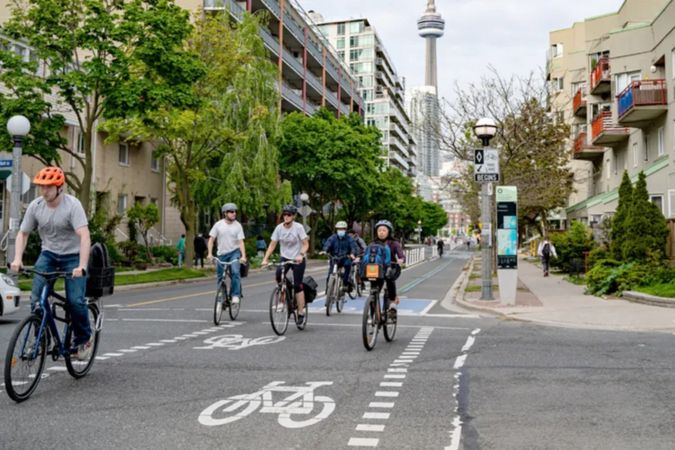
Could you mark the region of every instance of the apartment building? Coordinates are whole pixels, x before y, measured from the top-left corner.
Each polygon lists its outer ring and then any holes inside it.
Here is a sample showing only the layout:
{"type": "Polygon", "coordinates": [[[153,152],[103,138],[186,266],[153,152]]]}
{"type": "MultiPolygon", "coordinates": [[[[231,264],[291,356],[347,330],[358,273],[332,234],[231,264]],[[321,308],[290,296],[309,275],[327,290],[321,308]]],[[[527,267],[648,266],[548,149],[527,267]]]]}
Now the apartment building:
{"type": "Polygon", "coordinates": [[[571,166],[575,174],[575,188],[566,211],[568,220],[578,220],[593,225],[614,213],[618,202],[618,187],[625,169],[634,181],[641,170],[647,175],[647,186],[651,199],[671,222],[675,219],[675,113],[673,106],[675,91],[675,0],[626,0],[617,12],[587,19],[568,28],[551,32],[547,63],[551,113],[572,126],[570,141],[571,166]]]}
{"type": "Polygon", "coordinates": [[[410,120],[404,105],[405,80],[398,75],[393,63],[376,31],[366,18],[335,21],[324,21],[322,15],[310,11],[320,30],[337,50],[339,57],[347,64],[357,79],[360,93],[365,103],[365,120],[367,124],[376,126],[382,133],[382,144],[386,151],[386,159],[389,165],[395,167],[408,176],[414,176],[417,171],[417,146],[410,129],[410,120]]]}

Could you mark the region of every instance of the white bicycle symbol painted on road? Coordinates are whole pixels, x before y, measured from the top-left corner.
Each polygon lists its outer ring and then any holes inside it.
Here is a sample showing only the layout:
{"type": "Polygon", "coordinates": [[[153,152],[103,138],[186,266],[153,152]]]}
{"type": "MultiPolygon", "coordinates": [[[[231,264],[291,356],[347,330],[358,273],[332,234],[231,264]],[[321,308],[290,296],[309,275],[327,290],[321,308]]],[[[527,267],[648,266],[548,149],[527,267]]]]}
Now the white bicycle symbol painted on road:
{"type": "Polygon", "coordinates": [[[205,349],[226,348],[230,350],[238,350],[252,346],[259,345],[263,345],[277,343],[282,341],[286,338],[283,336],[266,336],[255,338],[244,338],[243,335],[233,334],[231,335],[215,336],[205,339],[204,342],[205,346],[194,347],[194,349],[205,349]]]}
{"type": "Polygon", "coordinates": [[[209,426],[223,425],[237,421],[251,414],[260,408],[260,413],[278,414],[278,423],[287,428],[300,428],[313,425],[328,417],[335,409],[335,403],[332,398],[325,396],[315,396],[313,391],[319,387],[333,385],[331,381],[306,382],[306,386],[283,386],[284,381],[273,381],[265,386],[258,392],[234,396],[219,401],[206,408],[199,416],[199,421],[202,425],[209,426]],[[280,401],[274,402],[273,397],[274,392],[290,394],[280,401]],[[300,418],[310,416],[304,420],[300,418]],[[318,413],[314,412],[316,406],[318,413]]]}

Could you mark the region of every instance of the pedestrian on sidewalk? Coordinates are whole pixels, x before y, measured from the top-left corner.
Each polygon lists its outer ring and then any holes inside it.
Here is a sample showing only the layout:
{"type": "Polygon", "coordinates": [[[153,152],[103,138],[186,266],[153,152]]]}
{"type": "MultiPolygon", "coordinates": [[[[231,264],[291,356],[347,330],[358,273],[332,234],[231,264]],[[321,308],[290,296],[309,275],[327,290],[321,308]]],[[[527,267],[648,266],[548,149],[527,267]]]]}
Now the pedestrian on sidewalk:
{"type": "Polygon", "coordinates": [[[195,260],[194,264],[196,268],[199,262],[200,266],[201,264],[201,268],[204,268],[204,260],[207,249],[207,243],[205,237],[204,239],[203,233],[200,233],[195,236],[194,241],[195,260]]]}
{"type": "Polygon", "coordinates": [[[557,254],[554,246],[546,236],[543,241],[539,245],[537,253],[541,258],[543,268],[543,272],[545,277],[549,276],[549,272],[550,260],[552,256],[557,259],[557,254]]]}
{"type": "Polygon", "coordinates": [[[177,243],[176,247],[178,256],[178,268],[182,268],[183,263],[185,256],[185,234],[181,234],[181,236],[177,243]]]}
{"type": "Polygon", "coordinates": [[[441,239],[439,239],[437,243],[437,250],[440,258],[444,257],[443,256],[444,246],[444,241],[441,239]]]}

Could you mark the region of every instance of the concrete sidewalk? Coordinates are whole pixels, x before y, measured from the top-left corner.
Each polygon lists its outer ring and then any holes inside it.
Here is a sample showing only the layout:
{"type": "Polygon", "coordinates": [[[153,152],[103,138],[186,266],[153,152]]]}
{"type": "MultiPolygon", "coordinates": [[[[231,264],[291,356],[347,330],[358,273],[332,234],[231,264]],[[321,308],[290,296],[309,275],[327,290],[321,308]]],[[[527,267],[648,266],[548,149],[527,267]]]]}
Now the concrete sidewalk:
{"type": "Polygon", "coordinates": [[[512,319],[565,327],[606,330],[675,332],[675,309],[639,304],[616,298],[603,298],[584,294],[584,286],[579,286],[564,280],[560,275],[543,276],[541,269],[534,264],[521,257],[519,261],[518,271],[519,285],[516,298],[516,305],[500,305],[498,290],[495,294],[496,300],[487,302],[479,300],[480,294],[464,292],[471,270],[465,270],[455,297],[455,303],[463,307],[499,315],[512,319]]]}

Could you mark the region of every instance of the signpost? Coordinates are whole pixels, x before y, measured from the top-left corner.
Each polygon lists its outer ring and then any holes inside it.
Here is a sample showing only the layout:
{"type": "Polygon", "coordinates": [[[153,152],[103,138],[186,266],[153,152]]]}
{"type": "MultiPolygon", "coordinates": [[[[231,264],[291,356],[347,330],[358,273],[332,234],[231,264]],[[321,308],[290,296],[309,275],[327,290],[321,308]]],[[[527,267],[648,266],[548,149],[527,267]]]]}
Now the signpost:
{"type": "Polygon", "coordinates": [[[481,149],[474,149],[474,177],[476,182],[495,182],[499,181],[499,157],[497,149],[487,148],[481,149]]]}
{"type": "Polygon", "coordinates": [[[497,149],[486,147],[474,150],[474,165],[475,169],[474,173],[475,181],[481,183],[481,216],[482,228],[481,232],[482,238],[481,250],[482,266],[482,279],[481,300],[492,300],[492,269],[493,263],[491,250],[493,246],[492,235],[491,198],[492,194],[492,182],[499,182],[499,157],[497,149]]]}
{"type": "Polygon", "coordinates": [[[498,277],[500,289],[500,298],[503,304],[515,304],[516,291],[517,287],[517,268],[518,264],[517,255],[518,231],[517,204],[517,188],[514,186],[498,186],[496,190],[497,220],[497,257],[498,277]]]}

